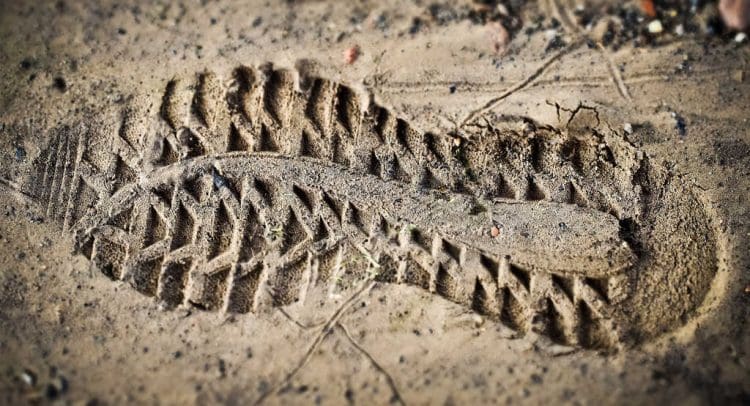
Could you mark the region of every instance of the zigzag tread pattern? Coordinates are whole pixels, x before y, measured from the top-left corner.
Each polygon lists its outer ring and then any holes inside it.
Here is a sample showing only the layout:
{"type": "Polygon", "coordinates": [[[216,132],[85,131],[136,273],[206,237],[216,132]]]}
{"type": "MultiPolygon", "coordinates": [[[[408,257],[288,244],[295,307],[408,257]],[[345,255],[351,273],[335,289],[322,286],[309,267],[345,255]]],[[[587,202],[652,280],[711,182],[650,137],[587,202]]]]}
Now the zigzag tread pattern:
{"type": "Polygon", "coordinates": [[[91,246],[89,255],[93,263],[112,278],[129,280],[139,292],[157,297],[169,307],[190,304],[207,309],[242,313],[255,310],[261,304],[286,305],[303,300],[311,286],[324,286],[347,278],[357,280],[373,275],[379,282],[411,284],[495,318],[520,331],[527,331],[536,323],[548,334],[567,344],[592,342],[602,337],[589,330],[609,316],[610,286],[614,280],[560,275],[527,270],[514,263],[511,256],[499,257],[388,217],[375,209],[356,206],[343,197],[330,192],[305,189],[293,184],[285,188],[277,182],[250,176],[236,179],[213,173],[201,175],[174,186],[171,200],[166,201],[154,191],[139,191],[138,197],[116,207],[122,210],[102,223],[89,227],[82,244],[91,246]]]}
{"type": "Polygon", "coordinates": [[[639,197],[632,184],[613,186],[610,178],[618,163],[612,153],[595,141],[565,136],[546,128],[528,133],[491,134],[478,137],[422,133],[349,87],[323,78],[303,76],[289,69],[237,67],[226,83],[210,71],[198,74],[195,79],[173,78],[165,87],[153,132],[139,131],[130,112],[125,111],[119,130],[108,138],[98,134],[59,130],[43,163],[37,196],[47,204],[49,215],[77,233],[80,251],[110,278],[129,280],[138,291],[158,298],[168,307],[190,304],[201,308],[242,313],[256,310],[261,304],[284,305],[303,300],[310,288],[374,274],[379,282],[411,284],[486,314],[519,331],[537,330],[560,342],[594,348],[615,346],[618,332],[611,308],[621,297],[622,277],[595,278],[547,273],[514,262],[513,255],[497,256],[428,230],[414,228],[370,207],[358,207],[347,199],[346,191],[313,190],[294,184],[294,173],[285,184],[239,173],[225,175],[217,168],[140,188],[135,179],[203,158],[225,154],[267,155],[329,163],[348,173],[442,193],[518,201],[543,201],[577,205],[622,217],[635,212],[639,197]]]}

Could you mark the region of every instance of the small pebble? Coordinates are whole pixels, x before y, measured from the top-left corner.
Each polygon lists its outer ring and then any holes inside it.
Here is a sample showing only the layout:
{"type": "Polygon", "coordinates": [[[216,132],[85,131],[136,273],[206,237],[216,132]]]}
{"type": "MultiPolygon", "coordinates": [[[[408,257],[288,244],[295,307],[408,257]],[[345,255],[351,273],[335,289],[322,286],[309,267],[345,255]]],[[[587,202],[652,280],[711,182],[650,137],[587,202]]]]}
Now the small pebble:
{"type": "Polygon", "coordinates": [[[747,34],[743,33],[745,32],[741,32],[735,35],[734,40],[737,43],[744,43],[747,38],[747,34]]]}
{"type": "Polygon", "coordinates": [[[490,231],[490,233],[493,238],[498,237],[500,233],[500,229],[496,226],[493,226],[490,231]]]}
{"type": "Polygon", "coordinates": [[[652,18],[656,16],[656,11],[653,0],[641,0],[640,4],[641,6],[642,11],[648,16],[652,18]]]}
{"type": "Polygon", "coordinates": [[[27,385],[30,386],[34,386],[36,383],[36,375],[32,372],[27,369],[22,372],[20,376],[22,381],[27,385]]]}
{"type": "Polygon", "coordinates": [[[15,157],[17,161],[21,162],[25,160],[26,156],[26,152],[24,148],[19,146],[15,148],[15,157]]]}
{"type": "Polygon", "coordinates": [[[212,176],[213,184],[216,190],[219,190],[224,187],[228,186],[228,182],[227,179],[222,176],[219,172],[214,169],[212,172],[212,176]]]}
{"type": "Polygon", "coordinates": [[[663,26],[660,20],[654,20],[648,24],[648,29],[649,33],[656,34],[660,34],[663,30],[663,26]]]}
{"type": "Polygon", "coordinates": [[[353,64],[359,57],[361,53],[360,49],[358,45],[355,45],[348,48],[343,52],[344,62],[349,65],[353,64]]]}
{"type": "Polygon", "coordinates": [[[507,30],[500,22],[495,22],[488,25],[489,32],[493,50],[497,54],[502,54],[506,51],[511,39],[510,33],[507,30]]]}
{"type": "Polygon", "coordinates": [[[632,134],[633,132],[633,127],[631,123],[626,123],[623,125],[624,131],[628,134],[632,134]]]}

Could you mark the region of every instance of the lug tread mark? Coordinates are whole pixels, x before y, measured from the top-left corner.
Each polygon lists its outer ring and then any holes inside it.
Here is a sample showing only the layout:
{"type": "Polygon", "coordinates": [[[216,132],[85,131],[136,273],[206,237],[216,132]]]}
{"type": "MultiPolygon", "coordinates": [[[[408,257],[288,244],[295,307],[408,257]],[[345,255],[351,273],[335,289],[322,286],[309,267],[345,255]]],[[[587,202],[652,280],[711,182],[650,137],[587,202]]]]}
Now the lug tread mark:
{"type": "Polygon", "coordinates": [[[558,342],[589,347],[612,347],[618,340],[613,308],[620,299],[618,275],[590,278],[545,272],[516,258],[478,248],[429,227],[416,227],[355,197],[361,192],[354,189],[332,190],[296,182],[296,171],[282,177],[220,172],[210,165],[183,177],[178,172],[210,156],[278,156],[335,166],[344,176],[377,178],[387,185],[407,185],[452,196],[469,195],[488,200],[573,204],[620,218],[639,215],[643,199],[639,187],[615,179],[611,174],[624,165],[598,135],[589,139],[541,128],[522,134],[486,128],[479,134],[423,134],[382,106],[363,102],[364,96],[352,88],[321,78],[310,78],[305,89],[298,90],[294,71],[266,67],[259,69],[242,66],[235,69],[227,90],[218,75],[205,71],[192,78],[174,78],[166,84],[158,111],[159,130],[152,140],[130,127],[138,125],[133,112],[125,112],[114,134],[58,129],[37,165],[38,179],[31,189],[44,205],[48,216],[76,232],[80,251],[109,277],[129,280],[140,292],[160,299],[168,307],[192,304],[202,308],[242,313],[254,311],[264,304],[283,305],[302,301],[313,284],[335,285],[337,279],[368,270],[370,265],[348,263],[366,247],[378,265],[376,281],[412,284],[492,317],[522,333],[537,328],[558,342]],[[141,189],[138,185],[163,172],[171,174],[168,181],[141,189]]]}

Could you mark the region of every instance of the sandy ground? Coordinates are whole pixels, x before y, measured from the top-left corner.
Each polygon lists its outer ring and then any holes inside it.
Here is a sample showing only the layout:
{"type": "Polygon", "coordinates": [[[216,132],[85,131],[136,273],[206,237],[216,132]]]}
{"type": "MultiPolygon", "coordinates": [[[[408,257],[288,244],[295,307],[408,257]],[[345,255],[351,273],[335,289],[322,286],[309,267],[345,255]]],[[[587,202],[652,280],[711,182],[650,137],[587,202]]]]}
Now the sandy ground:
{"type": "MultiPolygon", "coordinates": [[[[4,2],[0,15],[0,162],[0,201],[0,403],[141,404],[355,403],[362,404],[556,403],[595,404],[742,404],[750,401],[749,268],[750,134],[748,130],[748,47],[727,37],[666,33],[647,44],[600,45],[601,24],[586,30],[571,22],[568,5],[556,2],[522,5],[512,2],[508,14],[522,22],[506,45],[493,17],[469,17],[470,3],[441,8],[422,2],[287,2],[278,4],[225,1],[147,2],[4,2]],[[67,220],[84,201],[74,196],[62,211],[35,191],[48,188],[36,171],[64,125],[131,139],[124,120],[136,117],[133,133],[166,131],[176,117],[162,107],[178,105],[164,86],[208,71],[227,79],[238,66],[258,67],[268,62],[341,84],[405,121],[419,134],[447,134],[474,142],[482,131],[523,134],[528,126],[562,136],[599,130],[627,141],[601,141],[615,157],[612,181],[601,187],[616,187],[627,163],[648,161],[651,173],[669,174],[670,187],[656,188],[647,209],[630,208],[631,189],[621,191],[611,217],[635,213],[647,256],[657,257],[626,285],[632,294],[615,314],[632,328],[621,343],[604,348],[531,328],[516,328],[442,290],[353,277],[337,296],[325,289],[246,313],[201,310],[212,305],[206,295],[174,307],[140,293],[139,281],[112,281],[91,263],[67,220]],[[664,276],[648,277],[655,268],[667,270],[664,276]]],[[[216,117],[210,103],[198,102],[198,113],[207,128],[216,117]]],[[[337,183],[352,200],[359,195],[347,174],[337,183]]],[[[531,257],[549,269],[555,253],[537,251],[531,257]]],[[[87,150],[108,150],[98,137],[87,150]]],[[[281,113],[272,96],[263,109],[281,113]]],[[[647,183],[632,182],[634,193],[642,193],[647,183]]],[[[541,234],[542,241],[555,241],[554,234],[541,234]]],[[[552,164],[549,177],[564,170],[552,164]]],[[[387,183],[372,190],[393,191],[387,183]]],[[[125,179],[116,172],[110,184],[125,179]]],[[[510,17],[497,20],[513,27],[510,17]]]]}

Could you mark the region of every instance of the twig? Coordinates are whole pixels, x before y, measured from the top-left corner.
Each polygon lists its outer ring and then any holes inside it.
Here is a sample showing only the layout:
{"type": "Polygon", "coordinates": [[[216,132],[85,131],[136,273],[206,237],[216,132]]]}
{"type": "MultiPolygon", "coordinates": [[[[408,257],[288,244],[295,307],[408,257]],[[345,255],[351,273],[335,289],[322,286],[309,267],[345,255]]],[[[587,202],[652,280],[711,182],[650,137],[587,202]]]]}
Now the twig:
{"type": "Polygon", "coordinates": [[[285,376],[285,378],[262,395],[254,404],[260,405],[270,396],[279,393],[309,361],[313,354],[341,317],[354,303],[359,297],[375,285],[375,281],[369,280],[369,283],[364,284],[363,287],[350,296],[332,315],[325,324],[312,343],[296,367],[285,376]]]}
{"type": "Polygon", "coordinates": [[[500,102],[514,93],[529,86],[549,68],[554,63],[561,58],[579,47],[584,41],[577,41],[557,52],[549,58],[538,68],[528,76],[498,96],[490,100],[481,107],[469,113],[458,128],[462,128],[469,124],[483,114],[497,106],[500,102]]]}
{"type": "Polygon", "coordinates": [[[384,375],[393,393],[393,401],[397,402],[402,405],[406,405],[392,376],[375,360],[373,356],[358,343],[352,336],[344,324],[339,321],[337,325],[344,333],[346,337],[355,348],[368,358],[368,359],[376,369],[384,375]]]}
{"type": "MultiPolygon", "coordinates": [[[[574,23],[569,11],[556,0],[549,0],[549,7],[557,18],[563,25],[569,31],[580,40],[593,42],[583,30],[574,23]]],[[[614,61],[610,53],[600,42],[596,42],[597,49],[606,60],[609,73],[621,96],[628,102],[632,101],[630,94],[621,74],[614,61]]]]}
{"type": "Polygon", "coordinates": [[[282,307],[276,308],[281,312],[283,316],[303,330],[307,330],[325,325],[325,321],[318,322],[314,324],[310,325],[305,324],[299,321],[293,317],[282,307]]]}
{"type": "Polygon", "coordinates": [[[597,47],[600,51],[607,61],[609,70],[621,96],[629,102],[632,100],[627,87],[625,83],[619,70],[615,64],[610,54],[604,47],[601,43],[597,42],[597,47]]]}

